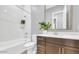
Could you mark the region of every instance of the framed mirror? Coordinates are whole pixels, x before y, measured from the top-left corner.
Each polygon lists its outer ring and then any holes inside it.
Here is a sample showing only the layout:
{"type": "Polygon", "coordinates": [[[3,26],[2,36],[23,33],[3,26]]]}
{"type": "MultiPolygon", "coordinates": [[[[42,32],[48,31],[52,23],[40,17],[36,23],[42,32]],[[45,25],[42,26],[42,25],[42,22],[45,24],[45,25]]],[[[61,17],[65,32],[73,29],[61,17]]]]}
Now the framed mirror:
{"type": "Polygon", "coordinates": [[[70,30],[72,26],[71,25],[71,15],[70,17],[71,11],[71,6],[69,5],[46,5],[46,11],[45,9],[46,13],[46,22],[51,22],[52,26],[51,25],[51,29],[64,30],[70,30]]]}

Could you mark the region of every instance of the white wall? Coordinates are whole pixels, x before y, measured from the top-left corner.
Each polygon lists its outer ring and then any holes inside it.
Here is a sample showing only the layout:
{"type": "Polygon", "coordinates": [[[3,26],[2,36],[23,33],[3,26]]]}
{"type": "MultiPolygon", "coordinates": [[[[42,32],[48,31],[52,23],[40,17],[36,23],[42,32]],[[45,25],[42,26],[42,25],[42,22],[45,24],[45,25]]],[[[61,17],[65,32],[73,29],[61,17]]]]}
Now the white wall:
{"type": "Polygon", "coordinates": [[[72,22],[73,28],[72,27],[73,31],[79,31],[79,5],[74,5],[73,8],[73,24],[72,22]]]}
{"type": "Polygon", "coordinates": [[[0,43],[2,41],[13,40],[17,39],[21,38],[19,39],[24,38],[24,33],[27,32],[28,32],[29,39],[31,36],[31,23],[30,25],[31,21],[31,15],[27,13],[26,13],[20,9],[15,6],[11,5],[0,5],[0,43]],[[27,16],[26,19],[26,25],[25,29],[21,29],[20,24],[21,18],[22,20],[25,15],[27,16]],[[29,26],[28,27],[28,25],[29,25],[29,26]]]}
{"type": "Polygon", "coordinates": [[[32,22],[31,20],[32,24],[31,23],[32,27],[32,34],[39,33],[41,32],[39,28],[39,22],[45,21],[44,20],[44,6],[42,5],[32,5],[31,14],[32,18],[31,16],[32,22]]]}

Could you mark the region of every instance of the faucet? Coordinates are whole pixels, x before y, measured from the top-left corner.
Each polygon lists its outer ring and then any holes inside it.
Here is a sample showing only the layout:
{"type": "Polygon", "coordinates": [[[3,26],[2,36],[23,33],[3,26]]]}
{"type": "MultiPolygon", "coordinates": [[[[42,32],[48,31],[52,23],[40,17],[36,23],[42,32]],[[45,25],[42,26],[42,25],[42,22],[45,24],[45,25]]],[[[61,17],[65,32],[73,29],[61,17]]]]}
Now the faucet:
{"type": "Polygon", "coordinates": [[[54,25],[55,29],[54,30],[54,34],[57,35],[56,28],[56,18],[54,18],[54,25]]]}

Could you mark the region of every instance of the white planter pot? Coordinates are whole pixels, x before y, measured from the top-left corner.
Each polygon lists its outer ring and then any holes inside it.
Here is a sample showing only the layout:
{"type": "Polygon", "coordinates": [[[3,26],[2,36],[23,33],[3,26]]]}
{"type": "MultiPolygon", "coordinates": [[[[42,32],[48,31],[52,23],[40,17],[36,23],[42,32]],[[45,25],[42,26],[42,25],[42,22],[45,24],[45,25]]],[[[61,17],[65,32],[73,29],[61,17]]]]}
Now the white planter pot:
{"type": "Polygon", "coordinates": [[[43,34],[47,34],[47,30],[43,30],[43,34]]]}

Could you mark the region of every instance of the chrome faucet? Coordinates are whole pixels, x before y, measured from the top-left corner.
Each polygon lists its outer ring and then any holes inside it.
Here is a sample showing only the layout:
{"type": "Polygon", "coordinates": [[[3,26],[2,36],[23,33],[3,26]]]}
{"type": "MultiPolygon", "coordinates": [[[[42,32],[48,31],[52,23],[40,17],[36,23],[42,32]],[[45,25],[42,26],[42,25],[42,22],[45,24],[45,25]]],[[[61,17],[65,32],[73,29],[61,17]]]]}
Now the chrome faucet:
{"type": "Polygon", "coordinates": [[[54,34],[57,35],[56,28],[56,18],[54,18],[54,25],[55,29],[54,30],[54,34]]]}

